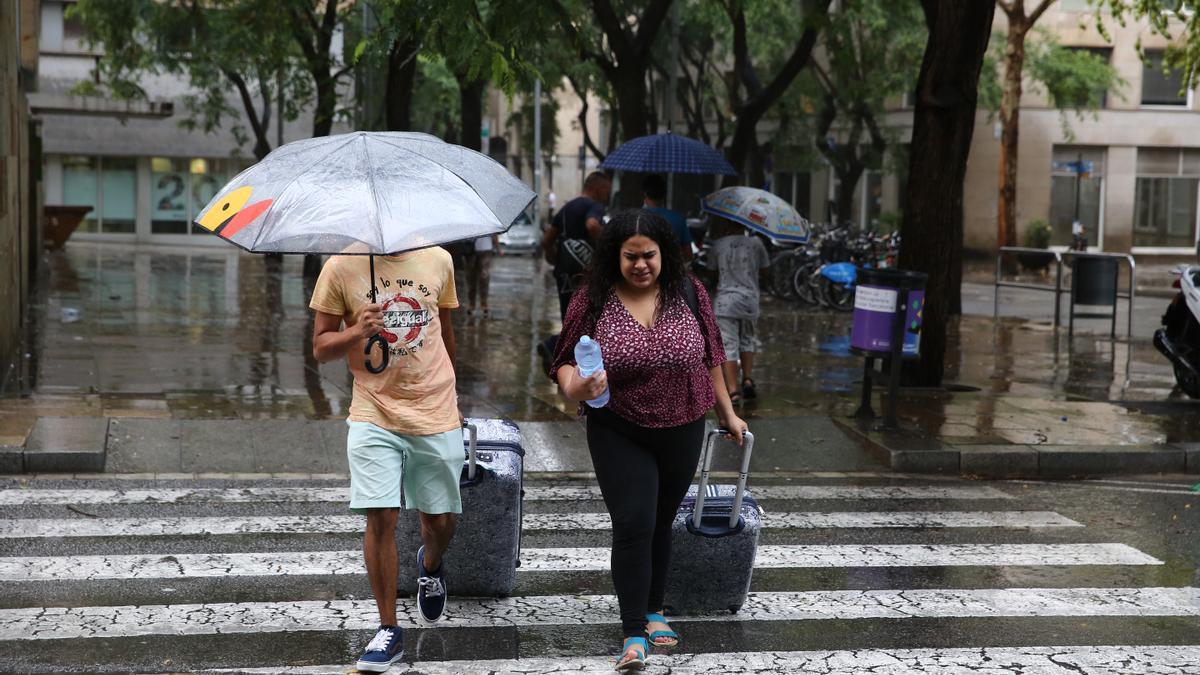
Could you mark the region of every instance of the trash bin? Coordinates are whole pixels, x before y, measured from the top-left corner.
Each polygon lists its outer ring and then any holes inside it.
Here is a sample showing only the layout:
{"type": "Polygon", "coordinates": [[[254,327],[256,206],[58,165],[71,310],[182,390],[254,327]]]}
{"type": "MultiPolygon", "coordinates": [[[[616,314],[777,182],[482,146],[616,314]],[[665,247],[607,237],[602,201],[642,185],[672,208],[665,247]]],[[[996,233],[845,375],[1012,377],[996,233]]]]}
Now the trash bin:
{"type": "Polygon", "coordinates": [[[889,269],[859,268],[854,305],[851,344],[852,351],[869,356],[890,356],[900,290],[908,290],[903,353],[903,358],[916,358],[919,354],[920,329],[923,313],[925,285],[928,275],[918,272],[889,269]]]}
{"type": "Polygon", "coordinates": [[[1109,254],[1077,254],[1069,258],[1072,269],[1070,304],[1069,335],[1073,335],[1074,322],[1076,318],[1106,318],[1111,320],[1110,336],[1115,337],[1117,314],[1119,267],[1119,257],[1109,254]],[[1112,308],[1107,312],[1080,312],[1075,309],[1077,305],[1107,308],[1112,308]]]}
{"type": "Polygon", "coordinates": [[[1110,257],[1094,257],[1081,255],[1072,260],[1072,282],[1071,286],[1075,304],[1098,306],[1114,306],[1117,300],[1118,259],[1110,257]]]}

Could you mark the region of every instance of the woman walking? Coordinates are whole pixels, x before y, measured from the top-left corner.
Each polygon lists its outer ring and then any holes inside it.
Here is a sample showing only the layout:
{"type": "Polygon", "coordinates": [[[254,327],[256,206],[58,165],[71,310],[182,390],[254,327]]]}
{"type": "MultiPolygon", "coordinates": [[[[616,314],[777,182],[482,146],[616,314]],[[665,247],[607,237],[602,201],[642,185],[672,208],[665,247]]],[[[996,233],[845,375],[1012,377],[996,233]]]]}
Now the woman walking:
{"type": "Polygon", "coordinates": [[[564,396],[574,402],[592,400],[611,387],[608,405],[599,409],[580,404],[587,416],[587,438],[596,476],[612,521],[612,573],[625,640],[616,670],[638,670],[644,666],[650,645],[673,648],[680,640],[662,615],[674,517],[695,473],[703,440],[705,414],[715,405],[719,421],[739,442],[748,425],[735,414],[720,371],[726,352],[704,287],[686,272],[678,244],[667,221],[639,209],[618,214],[605,226],[592,261],[587,283],[574,294],[566,315],[551,372],[564,396]],[[601,347],[605,369],[582,378],[572,352],[582,335],[590,335],[601,347]]]}

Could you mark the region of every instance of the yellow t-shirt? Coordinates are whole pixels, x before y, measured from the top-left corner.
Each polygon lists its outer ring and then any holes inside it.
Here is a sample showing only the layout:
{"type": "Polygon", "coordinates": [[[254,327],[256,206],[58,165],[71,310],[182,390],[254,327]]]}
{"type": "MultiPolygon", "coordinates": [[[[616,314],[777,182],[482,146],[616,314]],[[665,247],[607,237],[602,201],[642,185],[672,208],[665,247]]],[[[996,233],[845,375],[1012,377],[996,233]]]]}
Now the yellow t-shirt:
{"type": "MultiPolygon", "coordinates": [[[[365,369],[364,342],[348,351],[348,363],[354,378],[353,394],[349,415],[349,420],[367,422],[401,434],[423,436],[447,432],[460,427],[454,370],[442,338],[439,309],[458,307],[452,261],[448,252],[440,248],[430,248],[395,255],[375,257],[376,282],[383,311],[385,328],[381,333],[390,346],[389,366],[377,375],[365,369]]],[[[324,265],[309,305],[313,310],[341,317],[348,328],[370,297],[369,261],[367,256],[333,256],[324,265]]],[[[372,361],[377,364],[381,358],[378,345],[372,349],[372,361]]]]}

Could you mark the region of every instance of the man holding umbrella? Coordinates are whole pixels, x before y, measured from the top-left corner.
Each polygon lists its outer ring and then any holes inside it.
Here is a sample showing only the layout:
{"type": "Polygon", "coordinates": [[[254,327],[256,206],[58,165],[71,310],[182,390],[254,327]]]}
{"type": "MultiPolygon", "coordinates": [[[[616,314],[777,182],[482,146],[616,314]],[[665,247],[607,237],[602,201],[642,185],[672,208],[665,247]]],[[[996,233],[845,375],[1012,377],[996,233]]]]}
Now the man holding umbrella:
{"type": "Polygon", "coordinates": [[[397,626],[396,591],[398,564],[395,530],[401,504],[419,511],[422,545],[415,553],[418,572],[417,616],[425,622],[439,621],[446,606],[445,560],[462,502],[458,486],[464,452],[453,362],[456,344],[449,314],[458,304],[450,255],[440,245],[505,232],[536,195],[491,158],[424,133],[360,132],[301,140],[282,146],[223,186],[193,222],[199,227],[252,253],[332,254],[318,280],[309,306],[315,311],[313,354],[321,363],[345,357],[354,378],[347,439],[351,508],[367,515],[364,557],[381,624],[356,666],[360,671],[383,672],[403,656],[402,630],[397,626]]]}
{"type": "Polygon", "coordinates": [[[382,672],[403,655],[401,632],[396,618],[396,583],[399,565],[395,536],[403,485],[405,506],[418,510],[423,545],[416,553],[419,576],[417,598],[418,616],[429,624],[442,618],[447,592],[441,561],[455,530],[456,515],[463,510],[458,483],[463,461],[463,444],[453,362],[456,343],[449,312],[458,305],[451,256],[441,247],[379,257],[375,265],[381,298],[373,303],[367,261],[360,256],[335,256],[324,266],[309,306],[317,313],[314,328],[314,355],[323,362],[346,357],[355,382],[349,414],[347,448],[351,478],[351,509],[367,516],[364,555],[369,579],[380,616],[380,628],[357,665],[358,670],[382,672]],[[385,337],[391,363],[378,374],[367,372],[364,345],[377,334],[385,337]]]}

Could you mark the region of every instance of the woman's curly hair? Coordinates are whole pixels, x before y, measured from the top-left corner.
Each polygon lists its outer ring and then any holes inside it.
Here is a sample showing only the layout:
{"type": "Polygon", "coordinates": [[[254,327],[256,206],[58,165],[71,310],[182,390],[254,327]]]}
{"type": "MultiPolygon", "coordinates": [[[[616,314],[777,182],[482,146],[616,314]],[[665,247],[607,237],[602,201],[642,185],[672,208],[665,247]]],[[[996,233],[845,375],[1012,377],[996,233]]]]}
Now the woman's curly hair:
{"type": "Polygon", "coordinates": [[[661,217],[641,209],[631,209],[617,212],[605,225],[595,250],[588,272],[587,287],[590,323],[594,326],[598,320],[610,292],[621,279],[620,264],[620,249],[629,238],[638,235],[647,237],[659,245],[661,265],[657,281],[660,288],[659,300],[656,316],[672,301],[683,301],[683,284],[689,282],[679,243],[670,225],[661,217]]]}

